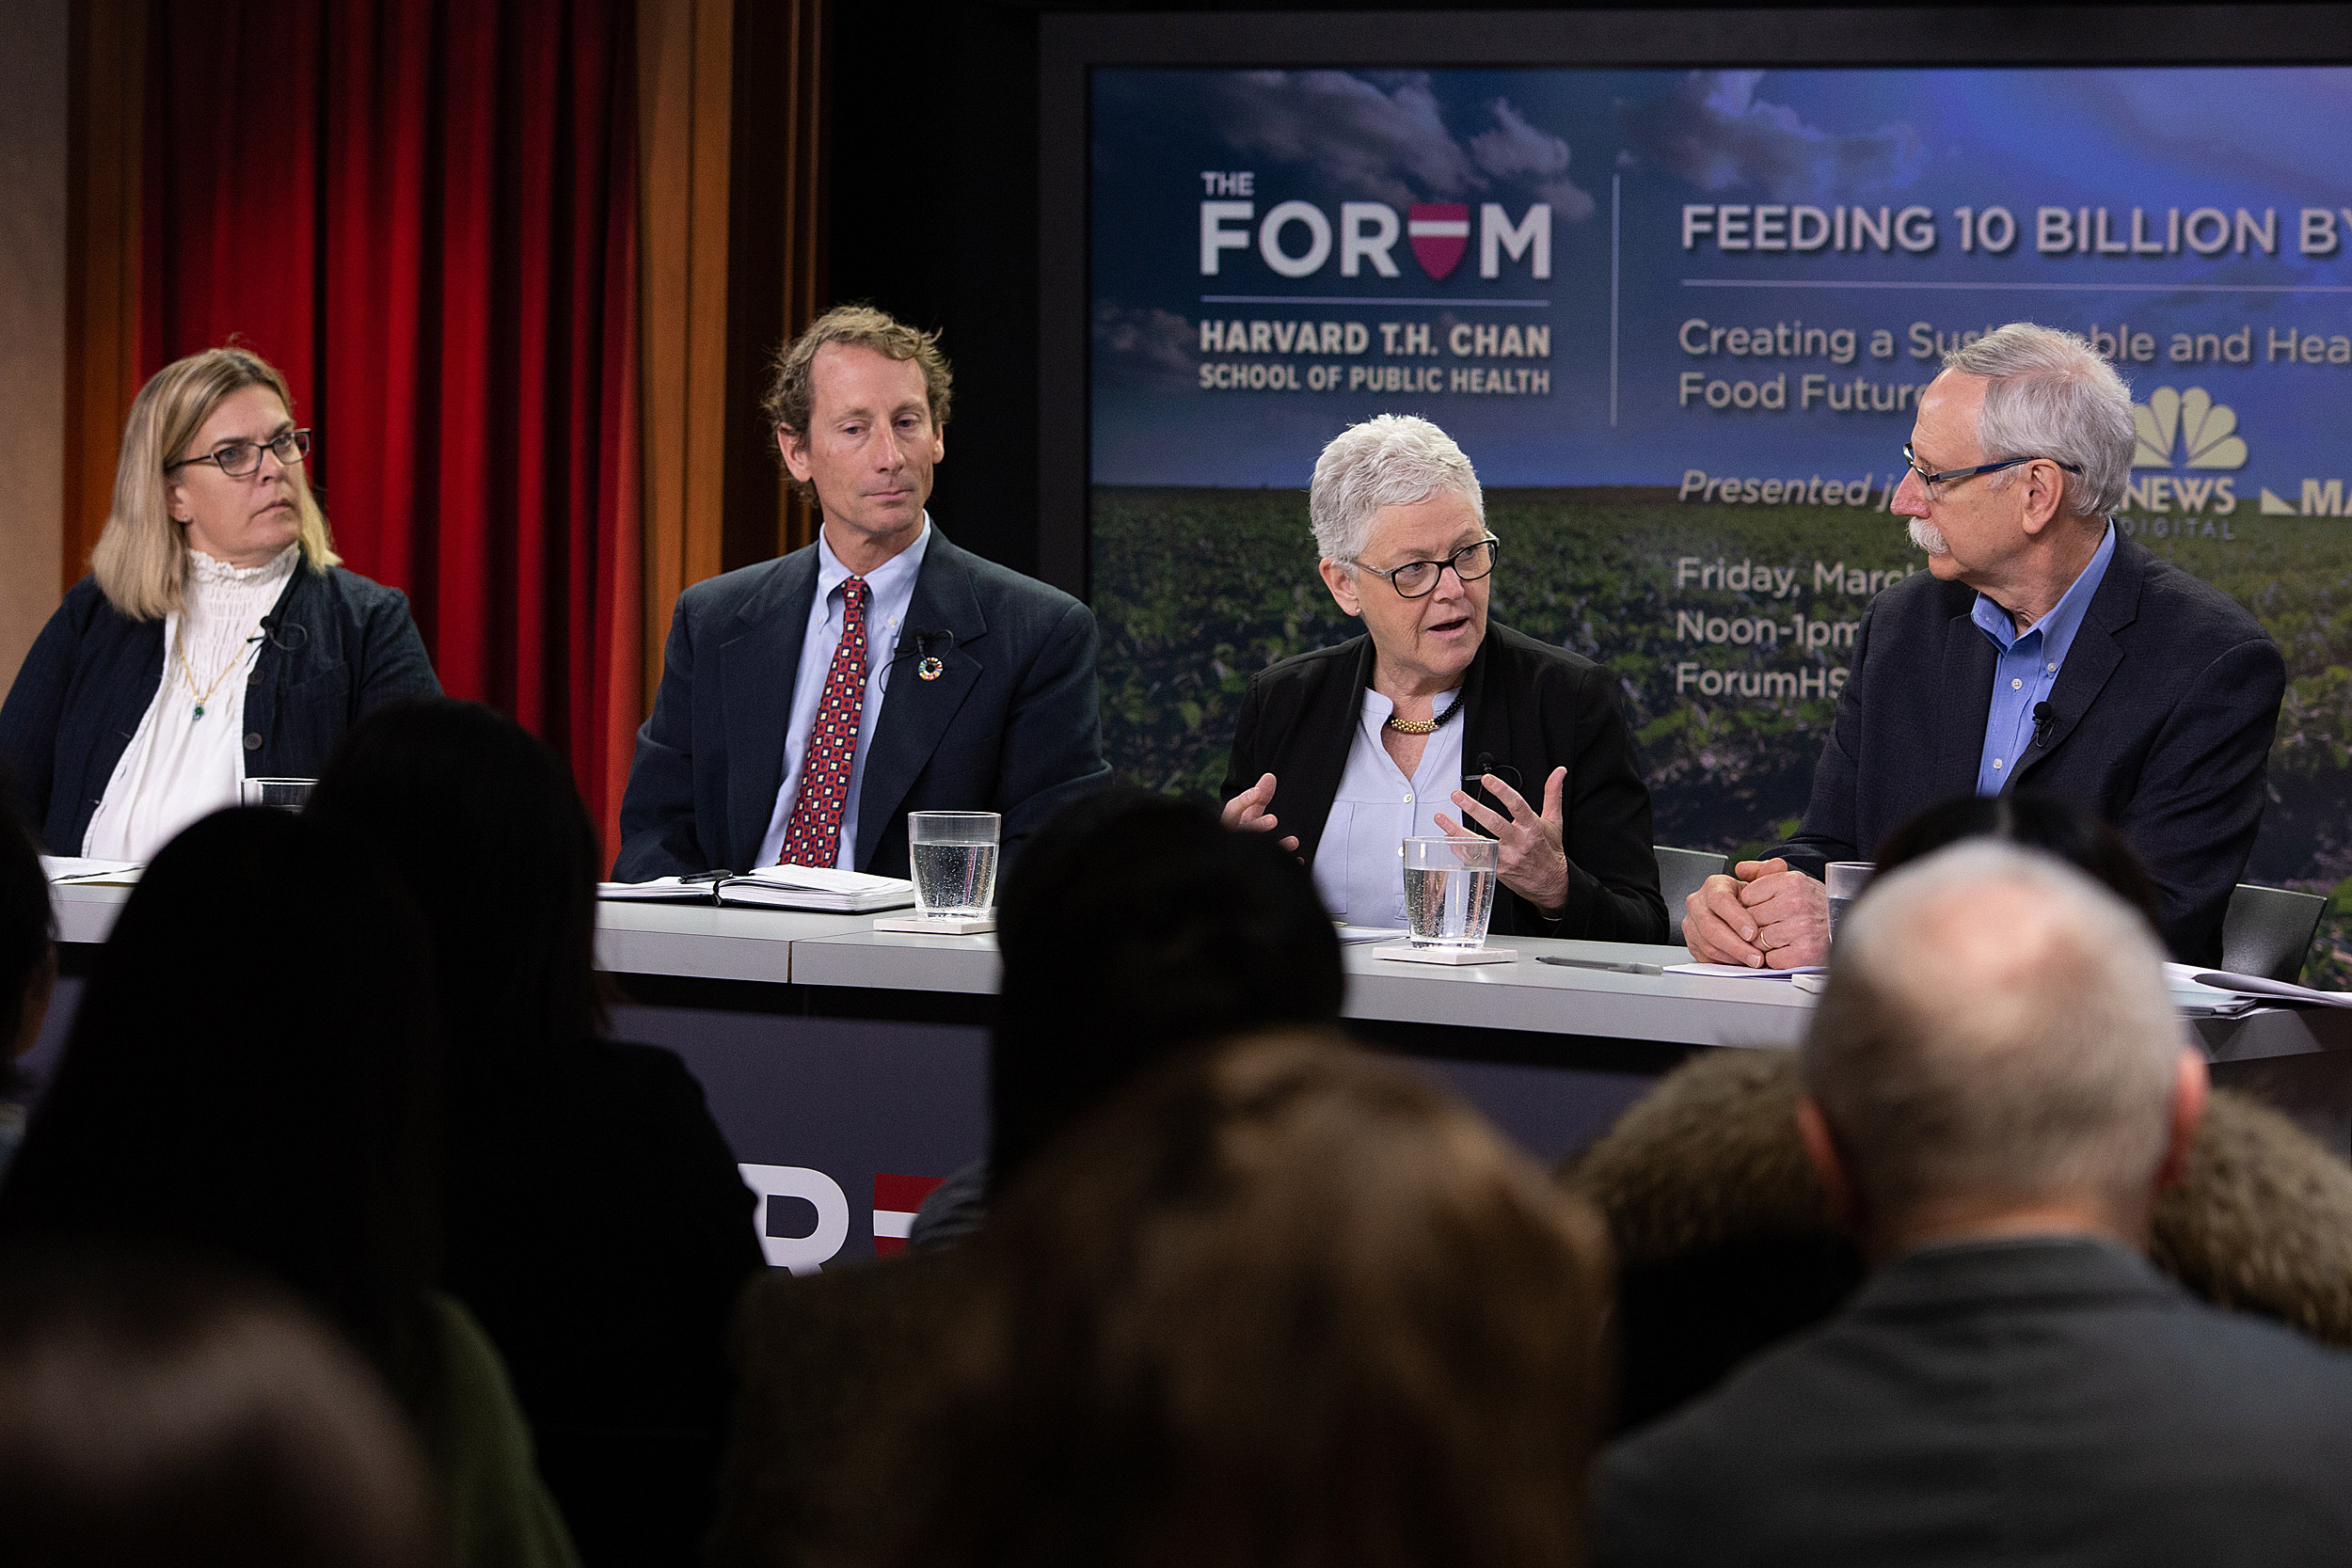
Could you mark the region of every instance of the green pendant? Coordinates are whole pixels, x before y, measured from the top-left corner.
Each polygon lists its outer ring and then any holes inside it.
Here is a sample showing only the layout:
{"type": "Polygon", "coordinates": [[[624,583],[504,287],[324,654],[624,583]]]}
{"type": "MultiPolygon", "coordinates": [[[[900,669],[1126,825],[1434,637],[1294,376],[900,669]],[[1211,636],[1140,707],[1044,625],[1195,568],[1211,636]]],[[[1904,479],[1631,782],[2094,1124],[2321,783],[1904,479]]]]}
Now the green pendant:
{"type": "Polygon", "coordinates": [[[205,714],[205,706],[199,702],[194,708],[194,719],[200,720],[205,714]]]}

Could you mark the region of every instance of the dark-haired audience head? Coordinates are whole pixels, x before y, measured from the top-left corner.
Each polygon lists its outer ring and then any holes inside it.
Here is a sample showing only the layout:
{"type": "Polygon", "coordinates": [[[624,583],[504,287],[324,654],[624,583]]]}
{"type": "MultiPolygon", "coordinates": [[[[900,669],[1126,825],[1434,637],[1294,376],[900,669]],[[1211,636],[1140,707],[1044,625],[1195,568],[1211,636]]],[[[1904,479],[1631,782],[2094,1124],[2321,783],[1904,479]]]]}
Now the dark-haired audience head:
{"type": "Polygon", "coordinates": [[[10,803],[12,793],[0,780],[0,1092],[9,1080],[8,1063],[33,1046],[45,1018],[56,974],[54,913],[48,882],[33,838],[22,826],[10,803]]]}
{"type": "Polygon", "coordinates": [[[2184,1168],[2203,1104],[2206,1072],[2166,991],[2162,954],[2148,923],[2106,888],[2052,856],[1993,841],[1969,841],[1880,876],[1842,922],[1828,983],[1800,1055],[1806,1098],[1798,1107],[1798,1125],[1831,1198],[1875,1259],[1935,1239],[2035,1231],[2106,1233],[2143,1245],[2153,1199],[2184,1168]]]}
{"type": "Polygon", "coordinates": [[[461,1078],[509,1064],[526,1068],[537,1052],[572,1046],[603,1027],[594,966],[596,889],[599,854],[596,834],[563,759],[514,721],[478,704],[437,698],[389,705],[358,722],[340,744],[305,813],[380,854],[401,879],[430,927],[452,1074],[461,1078]]]}
{"type": "Polygon", "coordinates": [[[1005,879],[997,916],[1003,974],[991,1071],[993,1131],[991,1191],[1001,1190],[1040,1149],[1145,1069],[1174,1050],[1253,1028],[1336,1020],[1344,990],[1336,934],[1303,867],[1263,836],[1226,831],[1209,806],[1135,789],[1118,789],[1068,805],[1030,841],[1005,879]]]}
{"type": "Polygon", "coordinates": [[[1186,1054],[1164,1065],[1039,1161],[1009,1191],[975,1245],[929,1408],[908,1450],[902,1563],[929,1568],[1292,1565],[1295,1568],[1548,1568],[1579,1560],[1581,1480],[1597,1414],[1608,1257],[1597,1221],[1473,1113],[1413,1070],[1302,1031],[1186,1054]]]}
{"type": "Polygon", "coordinates": [[[104,1253],[18,1262],[0,1275],[0,1517],[7,1521],[0,1562],[101,1568],[429,1568],[445,1560],[422,1461],[379,1379],[309,1313],[282,1294],[178,1257],[104,1253]]]}
{"type": "Polygon", "coordinates": [[[429,959],[421,923],[389,878],[318,826],[280,812],[251,808],[219,813],[188,828],[151,863],[98,958],[59,1065],[0,1195],[0,1237],[9,1242],[167,1242],[251,1269],[292,1288],[344,1328],[389,1370],[436,1264],[433,1109],[436,1089],[429,959]]]}
{"type": "Polygon", "coordinates": [[[2154,884],[2122,835],[2102,818],[2072,802],[2046,796],[2005,794],[1992,797],[1960,796],[1925,809],[1893,831],[1878,848],[1877,874],[1883,875],[1963,840],[1987,838],[2042,851],[2068,863],[2101,883],[2155,926],[2160,920],[2159,897],[2154,884]]]}

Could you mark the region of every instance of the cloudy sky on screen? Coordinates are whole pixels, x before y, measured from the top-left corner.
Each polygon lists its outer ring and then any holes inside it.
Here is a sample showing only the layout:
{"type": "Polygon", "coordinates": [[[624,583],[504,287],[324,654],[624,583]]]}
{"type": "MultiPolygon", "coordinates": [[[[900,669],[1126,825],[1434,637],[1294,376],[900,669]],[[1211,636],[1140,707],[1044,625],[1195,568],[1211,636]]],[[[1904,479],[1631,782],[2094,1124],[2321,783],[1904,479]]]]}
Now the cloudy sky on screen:
{"type": "Polygon", "coordinates": [[[2136,366],[2137,392],[2201,385],[2235,408],[2254,451],[2248,477],[2352,469],[2341,430],[2352,369],[2263,364],[2265,330],[2352,333],[2352,293],[2168,292],[2172,284],[2352,287],[2351,243],[2324,260],[2296,253],[2301,207],[2352,208],[2352,71],[2253,69],[2203,71],[1097,71],[1093,85],[1091,464],[1097,483],[1303,486],[1315,452],[1342,425],[1381,411],[1422,412],[1453,429],[1490,484],[1672,483],[1692,465],[1720,473],[1889,469],[1910,415],[1707,413],[1676,405],[1682,372],[1738,380],[1818,372],[1844,380],[1923,382],[1933,369],[1908,353],[1912,322],[1956,331],[2016,318],[2173,334],[2253,328],[2252,366],[2136,366]],[[1549,397],[1207,392],[1197,388],[1202,317],[1415,322],[1550,325],[1549,397]],[[1213,279],[1198,271],[1201,170],[1254,170],[1257,214],[1293,198],[1317,204],[1336,225],[1343,200],[1468,204],[1473,216],[1470,254],[1443,283],[1426,277],[1399,239],[1399,278],[1341,277],[1337,259],[1303,280],[1279,277],[1250,250],[1226,252],[1213,279]],[[1746,256],[1681,247],[1679,214],[1687,202],[1927,205],[1939,225],[1932,252],[1746,256]],[[2119,237],[2137,205],[2160,230],[2168,208],[2278,209],[2280,254],[2106,258],[2036,254],[2033,212],[2040,206],[2106,207],[2119,237]],[[1891,361],[1692,359],[1677,348],[1677,329],[1694,315],[1718,325],[1888,327],[1901,345],[1891,361]],[[1492,200],[1516,220],[1532,201],[1553,205],[1552,277],[1538,282],[1507,259],[1496,280],[1477,277],[1477,211],[1492,200]],[[1998,204],[2014,214],[2019,239],[2005,257],[1962,254],[1953,209],[1998,204]],[[1617,424],[1609,424],[1613,179],[1620,184],[1617,424]],[[1903,288],[1836,291],[1692,288],[1688,280],[1754,278],[1904,284],[1903,288]],[[1203,305],[1202,293],[1349,296],[1356,305],[1203,305]],[[1910,288],[1925,282],[2095,285],[2092,289],[1970,292],[1910,288]],[[1541,308],[1470,309],[1478,299],[1543,299],[1541,308]],[[1438,308],[1387,304],[1380,295],[1450,301],[1438,308]]]}

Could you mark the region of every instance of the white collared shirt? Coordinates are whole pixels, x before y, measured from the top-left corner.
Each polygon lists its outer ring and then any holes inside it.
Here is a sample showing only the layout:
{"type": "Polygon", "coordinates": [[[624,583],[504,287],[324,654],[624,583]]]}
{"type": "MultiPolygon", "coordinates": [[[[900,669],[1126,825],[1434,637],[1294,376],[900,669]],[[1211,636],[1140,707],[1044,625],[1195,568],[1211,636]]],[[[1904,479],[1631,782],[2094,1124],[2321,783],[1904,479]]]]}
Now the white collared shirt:
{"type": "MultiPolygon", "coordinates": [[[[1345,768],[1315,853],[1311,876],[1325,907],[1334,918],[1354,925],[1399,928],[1407,925],[1403,879],[1403,842],[1406,837],[1440,835],[1435,815],[1441,810],[1459,820],[1460,812],[1451,797],[1462,784],[1463,739],[1468,715],[1456,716],[1428,736],[1414,775],[1408,780],[1382,743],[1381,733],[1395,705],[1390,699],[1368,688],[1345,768]]],[[[1443,713],[1461,697],[1458,691],[1438,696],[1432,713],[1443,713]]]]}
{"type": "Polygon", "coordinates": [[[147,862],[186,826],[216,810],[237,804],[246,765],[244,706],[248,680],[262,648],[261,621],[272,610],[297,565],[298,541],[258,567],[238,568],[189,549],[182,611],[165,617],[162,674],[157,693],[112,774],[86,833],[81,854],[103,860],[147,862]],[[204,713],[195,716],[200,695],[204,713]]]}
{"type": "MultiPolygon", "coordinates": [[[[814,596],[796,673],[784,746],[782,781],[755,864],[776,864],[800,786],[815,719],[845,623],[844,585],[851,574],[832,549],[820,530],[817,546],[818,562],[814,596]]],[[[870,594],[865,611],[866,638],[866,687],[854,750],[835,864],[853,870],[861,793],[867,752],[880,718],[898,642],[932,531],[927,512],[915,542],[864,577],[870,594]]]]}

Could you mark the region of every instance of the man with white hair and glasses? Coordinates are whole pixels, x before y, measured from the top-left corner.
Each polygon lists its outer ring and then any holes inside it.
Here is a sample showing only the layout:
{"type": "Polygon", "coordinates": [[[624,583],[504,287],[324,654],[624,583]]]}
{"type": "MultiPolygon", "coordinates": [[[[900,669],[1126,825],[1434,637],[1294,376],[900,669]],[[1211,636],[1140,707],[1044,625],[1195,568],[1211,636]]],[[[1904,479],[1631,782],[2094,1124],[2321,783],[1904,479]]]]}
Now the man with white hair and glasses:
{"type": "Polygon", "coordinates": [[[2352,1536],[2352,1359],[2282,1325],[2203,1306],[2142,1258],[2156,1194],[2184,1173],[2203,1109],[2206,1066],[2169,1002],[2156,944],[2139,914],[2071,866],[2008,844],[1964,843],[1888,874],[1843,921],[1829,982],[1803,1048],[1798,1129],[1834,1215],[1852,1230],[1875,1271],[1836,1318],[1752,1361],[1719,1390],[1610,1449],[1596,1473],[1594,1560],[1604,1568],[1725,1563],[1835,1568],[1843,1564],[2310,1564],[2344,1562],[2352,1536]]]}
{"type": "Polygon", "coordinates": [[[1821,963],[1828,947],[1825,863],[1870,858],[1883,836],[1921,809],[1952,797],[2027,789],[2071,800],[2115,823],[2145,863],[2161,895],[2161,934],[2177,959],[2217,963],[2224,911],[2256,837],[2265,800],[2265,768],[2285,684],[2281,656],[2251,614],[2218,591],[2119,534],[2110,515],[2122,503],[2136,441],[2130,392],[2113,369],[2074,334],[2016,322],[1954,352],[1921,398],[1892,511],[1910,519],[1910,539],[1927,553],[1929,569],[1883,591],[1867,610],[1800,833],[1763,858],[1709,879],[1686,901],[1685,940],[1698,958],[1756,967],[1821,963]]]}
{"type": "Polygon", "coordinates": [[[1486,528],[1481,488],[1470,460],[1440,428],[1418,417],[1383,415],[1343,430],[1316,462],[1309,504],[1321,578],[1342,610],[1363,621],[1365,636],[1279,662],[1253,676],[1244,700],[1222,794],[1229,826],[1273,832],[1309,865],[1327,910],[1351,924],[1399,927],[1406,923],[1401,851],[1406,837],[1479,832],[1500,841],[1499,888],[1489,928],[1500,934],[1662,943],[1668,927],[1650,840],[1651,806],[1613,675],[1590,659],[1487,622],[1488,596],[1502,545],[1486,528]]]}

